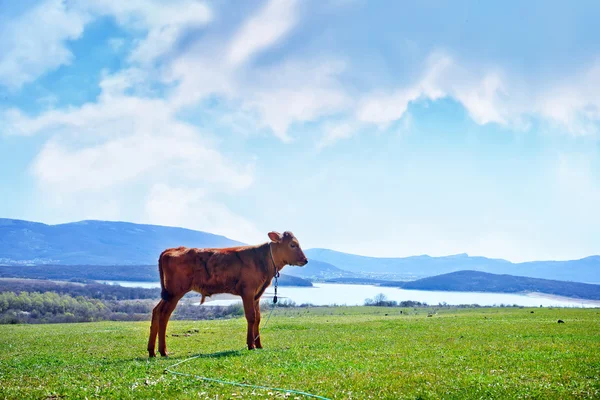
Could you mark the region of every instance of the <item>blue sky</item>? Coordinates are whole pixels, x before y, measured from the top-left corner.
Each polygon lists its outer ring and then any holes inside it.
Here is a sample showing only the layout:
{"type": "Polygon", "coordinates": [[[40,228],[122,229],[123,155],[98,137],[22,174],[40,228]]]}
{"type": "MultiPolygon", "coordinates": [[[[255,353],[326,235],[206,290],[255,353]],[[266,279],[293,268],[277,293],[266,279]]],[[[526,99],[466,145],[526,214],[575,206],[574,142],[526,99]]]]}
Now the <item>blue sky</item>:
{"type": "Polygon", "coordinates": [[[444,1],[400,2],[347,0],[213,1],[12,1],[0,0],[0,215],[57,224],[91,218],[180,226],[217,233],[250,243],[266,242],[268,230],[293,230],[305,248],[320,247],[373,256],[443,255],[462,253],[514,260],[571,259],[600,253],[600,33],[597,28],[600,6],[594,1],[565,2],[547,1],[516,2],[444,1]]]}

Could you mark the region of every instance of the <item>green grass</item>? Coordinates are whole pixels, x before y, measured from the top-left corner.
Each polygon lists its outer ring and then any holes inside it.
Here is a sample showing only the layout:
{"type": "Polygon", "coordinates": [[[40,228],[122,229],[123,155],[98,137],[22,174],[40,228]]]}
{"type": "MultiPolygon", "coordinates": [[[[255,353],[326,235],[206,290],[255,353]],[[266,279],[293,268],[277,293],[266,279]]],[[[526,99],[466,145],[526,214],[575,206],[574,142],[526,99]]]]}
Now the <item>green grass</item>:
{"type": "MultiPolygon", "coordinates": [[[[195,399],[282,398],[285,394],[202,382],[193,378],[164,373],[165,368],[190,356],[200,353],[216,355],[194,359],[177,367],[176,371],[221,379],[305,391],[334,399],[453,399],[530,398],[545,399],[600,398],[600,309],[442,309],[430,318],[427,309],[410,310],[394,308],[340,307],[335,308],[277,309],[262,333],[264,350],[232,352],[245,346],[245,320],[241,318],[213,321],[170,321],[167,342],[171,357],[148,360],[146,350],[149,322],[109,322],[45,325],[0,325],[0,398],[22,399],[27,398],[176,398],[195,399]]],[[[305,397],[291,394],[290,399],[305,397]]]]}

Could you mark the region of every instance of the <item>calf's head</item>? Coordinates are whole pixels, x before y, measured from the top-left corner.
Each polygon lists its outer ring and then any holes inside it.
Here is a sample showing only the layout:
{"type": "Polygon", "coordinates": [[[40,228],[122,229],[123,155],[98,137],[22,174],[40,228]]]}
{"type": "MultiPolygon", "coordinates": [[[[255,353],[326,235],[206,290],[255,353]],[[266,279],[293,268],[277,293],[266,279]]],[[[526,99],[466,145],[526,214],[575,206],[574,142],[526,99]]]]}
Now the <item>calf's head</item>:
{"type": "Polygon", "coordinates": [[[283,261],[285,264],[297,266],[303,266],[307,264],[308,260],[301,248],[298,239],[294,236],[292,232],[287,231],[282,234],[275,232],[269,232],[268,236],[274,244],[273,249],[274,254],[277,254],[277,258],[283,261]]]}

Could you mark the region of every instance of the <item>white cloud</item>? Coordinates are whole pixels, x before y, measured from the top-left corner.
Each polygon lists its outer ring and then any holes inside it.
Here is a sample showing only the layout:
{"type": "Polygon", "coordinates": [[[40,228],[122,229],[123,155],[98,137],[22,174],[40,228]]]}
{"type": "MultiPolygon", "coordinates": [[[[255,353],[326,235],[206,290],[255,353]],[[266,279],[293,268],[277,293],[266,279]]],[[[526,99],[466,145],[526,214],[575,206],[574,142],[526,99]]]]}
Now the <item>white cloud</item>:
{"type": "Polygon", "coordinates": [[[133,0],[125,2],[117,0],[92,0],[80,3],[78,6],[98,15],[112,15],[120,25],[126,26],[135,29],[145,30],[159,28],[171,25],[185,25],[193,23],[206,24],[212,20],[212,11],[204,2],[195,0],[175,0],[167,2],[159,0],[133,0]]]}
{"type": "Polygon", "coordinates": [[[443,56],[430,61],[427,69],[423,76],[416,84],[403,88],[392,91],[377,90],[372,93],[367,95],[359,101],[356,111],[356,117],[358,121],[369,123],[373,123],[379,126],[383,129],[387,128],[391,123],[401,118],[406,111],[410,103],[422,98],[430,98],[434,100],[445,96],[446,92],[438,86],[439,77],[453,63],[449,57],[443,56]]]}
{"type": "Polygon", "coordinates": [[[202,46],[203,51],[200,56],[196,48],[174,61],[166,76],[166,82],[178,84],[169,97],[169,102],[176,107],[191,106],[212,95],[217,95],[238,106],[239,110],[254,115],[259,125],[269,127],[276,136],[285,141],[289,141],[288,129],[293,123],[309,121],[347,109],[352,101],[337,78],[346,68],[345,63],[335,59],[289,60],[270,66],[257,69],[247,68],[242,70],[233,68],[223,60],[223,55],[219,52],[220,44],[202,46]]]}
{"type": "Polygon", "coordinates": [[[407,110],[409,103],[418,99],[422,96],[422,92],[418,89],[410,88],[405,90],[401,90],[394,93],[374,93],[361,100],[360,105],[358,106],[356,118],[362,122],[374,123],[384,128],[388,127],[390,123],[401,118],[407,110]]]}
{"type": "Polygon", "coordinates": [[[217,49],[210,47],[206,48],[201,53],[196,47],[189,52],[177,58],[165,70],[163,78],[165,82],[176,85],[169,95],[169,102],[176,107],[192,106],[201,100],[213,94],[229,97],[234,95],[238,86],[235,73],[225,65],[217,49]]]}
{"type": "Polygon", "coordinates": [[[321,150],[324,148],[332,145],[336,142],[343,139],[351,137],[359,128],[359,124],[354,124],[347,121],[335,123],[328,123],[323,126],[325,133],[321,140],[317,142],[316,146],[317,150],[321,150]]]}
{"type": "Polygon", "coordinates": [[[86,23],[90,20],[90,16],[85,12],[67,7],[63,0],[47,0],[29,9],[20,16],[4,23],[0,23],[0,63],[0,85],[14,89],[18,89],[24,84],[34,81],[40,76],[63,65],[70,64],[73,60],[73,55],[66,45],[66,41],[78,39],[82,34],[86,23]]]}
{"type": "MultiPolygon", "coordinates": [[[[162,100],[123,96],[101,96],[99,103],[86,103],[80,107],[61,110],[51,110],[33,118],[29,118],[17,110],[12,109],[7,111],[5,119],[8,124],[8,132],[24,135],[43,134],[49,135],[62,134],[68,137],[75,137],[79,140],[94,141],[100,138],[129,136],[134,130],[143,131],[147,129],[154,131],[160,122],[161,126],[172,121],[172,109],[162,100]]],[[[114,85],[109,85],[111,90],[115,89],[114,85]]]]}
{"type": "Polygon", "coordinates": [[[117,139],[112,139],[95,146],[80,148],[72,148],[67,141],[52,140],[46,144],[36,159],[32,171],[43,187],[48,191],[66,194],[81,191],[95,192],[133,182],[167,179],[185,182],[191,186],[209,184],[222,191],[238,190],[246,188],[252,181],[251,171],[236,168],[216,151],[203,145],[201,141],[181,131],[181,127],[171,125],[171,135],[161,135],[147,131],[117,139]]]}
{"type": "Polygon", "coordinates": [[[600,59],[590,66],[574,75],[560,81],[541,92],[536,102],[538,111],[542,116],[555,121],[565,127],[574,135],[589,135],[598,133],[598,122],[600,122],[600,59]]]}
{"type": "MultiPolygon", "coordinates": [[[[147,33],[146,37],[138,41],[130,56],[131,61],[144,64],[149,64],[162,54],[171,48],[183,30],[190,27],[207,25],[212,19],[212,11],[204,3],[193,0],[180,0],[165,2],[155,0],[149,1],[136,0],[132,1],[98,0],[69,2],[62,0],[45,0],[11,21],[0,24],[0,54],[4,54],[0,61],[0,84],[16,90],[24,84],[33,81],[45,73],[72,62],[74,57],[65,42],[80,38],[87,23],[101,16],[113,16],[119,24],[129,29],[140,30],[147,33]]],[[[109,44],[116,50],[124,45],[121,39],[112,39],[109,44]]]]}
{"type": "Polygon", "coordinates": [[[192,27],[203,26],[211,22],[213,17],[211,9],[205,3],[194,0],[177,0],[168,2],[156,0],[136,0],[130,1],[108,0],[94,0],[80,4],[83,8],[97,15],[109,15],[114,17],[118,23],[127,29],[140,30],[147,33],[143,39],[139,40],[129,57],[130,61],[143,64],[151,64],[160,56],[171,49],[183,31],[192,27]]]}
{"type": "Polygon", "coordinates": [[[97,191],[139,180],[167,179],[186,182],[195,187],[203,183],[214,185],[215,190],[228,191],[245,189],[252,183],[252,166],[234,163],[228,160],[212,147],[209,140],[194,126],[178,120],[173,109],[163,100],[126,96],[122,92],[129,85],[124,75],[106,77],[101,84],[103,91],[97,103],[88,103],[78,108],[48,111],[33,119],[12,111],[9,130],[23,134],[44,134],[52,136],[37,156],[31,170],[44,189],[51,192],[70,193],[81,191],[97,191]]]}
{"type": "Polygon", "coordinates": [[[283,63],[256,73],[252,83],[246,83],[244,90],[244,107],[249,110],[256,111],[264,124],[272,129],[276,136],[285,141],[289,140],[288,129],[295,122],[313,121],[321,117],[333,114],[348,108],[352,101],[335,77],[346,67],[342,62],[331,60],[312,60],[311,62],[299,61],[294,61],[283,63]]]}
{"type": "Polygon", "coordinates": [[[288,59],[270,66],[257,68],[245,64],[253,54],[265,50],[282,40],[296,22],[296,1],[271,1],[247,20],[231,40],[201,41],[171,62],[164,70],[164,81],[175,86],[169,96],[169,103],[177,107],[194,107],[202,100],[215,95],[237,107],[237,114],[244,113],[252,117],[235,119],[256,121],[255,128],[267,127],[283,141],[291,141],[288,131],[292,123],[310,121],[348,108],[351,100],[336,77],[347,68],[345,63],[332,58],[300,59],[288,59]]]}
{"type": "Polygon", "coordinates": [[[245,62],[254,55],[267,48],[276,44],[292,29],[296,22],[296,14],[297,0],[269,0],[267,4],[254,15],[249,18],[238,31],[230,43],[227,58],[228,62],[233,65],[238,65],[245,62]]]}
{"type": "Polygon", "coordinates": [[[216,234],[220,234],[246,243],[253,243],[265,240],[264,235],[259,232],[252,222],[236,214],[221,204],[209,199],[206,192],[200,189],[192,190],[185,188],[174,187],[164,184],[157,184],[152,187],[145,205],[145,219],[147,223],[177,226],[206,231],[216,234]]]}
{"type": "Polygon", "coordinates": [[[462,67],[446,54],[436,52],[429,57],[426,69],[423,75],[417,83],[390,93],[382,92],[376,92],[363,99],[357,109],[357,120],[374,123],[385,129],[393,121],[402,118],[410,103],[422,99],[436,100],[446,97],[452,97],[461,103],[469,113],[473,120],[479,124],[484,124],[492,122],[504,124],[509,123],[512,116],[508,115],[504,109],[501,100],[501,96],[506,93],[503,81],[499,73],[494,71],[479,72],[462,67]]]}
{"type": "Polygon", "coordinates": [[[545,121],[556,124],[574,135],[598,135],[598,124],[600,120],[600,62],[596,62],[577,73],[552,81],[545,85],[535,85],[518,76],[509,74],[498,68],[485,68],[462,64],[448,55],[435,51],[428,59],[423,76],[414,84],[392,91],[375,90],[360,101],[356,111],[356,119],[363,122],[373,123],[384,129],[404,115],[410,103],[424,99],[435,100],[446,97],[455,99],[466,109],[473,121],[480,125],[495,123],[511,127],[518,130],[528,129],[530,118],[540,117],[545,121]]]}

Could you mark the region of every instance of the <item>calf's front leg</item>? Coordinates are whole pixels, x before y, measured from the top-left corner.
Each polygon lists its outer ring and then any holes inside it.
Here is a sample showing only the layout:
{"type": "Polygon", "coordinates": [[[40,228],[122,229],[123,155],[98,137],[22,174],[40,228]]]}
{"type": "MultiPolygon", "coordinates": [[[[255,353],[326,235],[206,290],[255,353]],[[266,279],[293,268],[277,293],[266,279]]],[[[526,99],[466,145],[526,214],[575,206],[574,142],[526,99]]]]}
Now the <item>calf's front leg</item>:
{"type": "Polygon", "coordinates": [[[259,329],[260,325],[261,318],[260,307],[260,297],[257,301],[256,299],[254,303],[255,313],[255,319],[253,335],[255,340],[255,344],[256,348],[261,349],[262,349],[262,347],[259,329]]]}
{"type": "Polygon", "coordinates": [[[255,311],[253,295],[244,295],[242,299],[244,308],[245,315],[247,322],[247,340],[248,350],[252,350],[255,349],[254,327],[256,320],[256,313],[255,311]]]}

